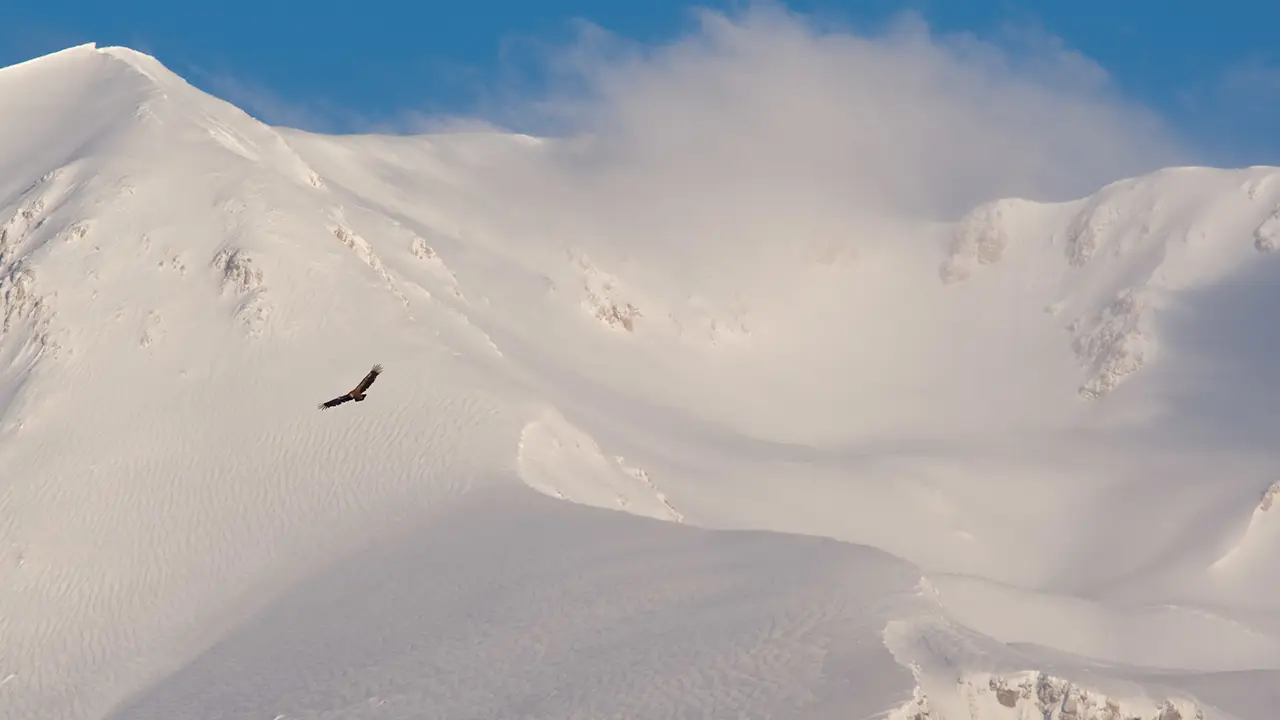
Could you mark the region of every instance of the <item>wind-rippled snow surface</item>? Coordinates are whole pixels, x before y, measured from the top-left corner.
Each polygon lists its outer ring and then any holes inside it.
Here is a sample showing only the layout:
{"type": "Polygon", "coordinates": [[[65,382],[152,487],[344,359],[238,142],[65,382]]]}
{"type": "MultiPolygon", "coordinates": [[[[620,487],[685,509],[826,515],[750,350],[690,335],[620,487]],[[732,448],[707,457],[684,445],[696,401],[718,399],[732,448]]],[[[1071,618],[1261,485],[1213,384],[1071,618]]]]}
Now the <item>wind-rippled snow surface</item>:
{"type": "MultiPolygon", "coordinates": [[[[1176,168],[1121,182],[1074,202],[997,201],[946,225],[877,218],[872,245],[778,254],[760,268],[737,256],[722,274],[681,261],[679,243],[628,244],[529,195],[542,169],[575,162],[581,146],[500,133],[330,137],[267,127],[132,50],[83,46],[0,70],[0,716],[7,718],[625,718],[1160,719],[1273,717],[1280,677],[1280,527],[1275,516],[1280,273],[1275,247],[1280,171],[1176,168]],[[377,362],[386,368],[363,400],[319,412],[316,404],[346,392],[377,362]]],[[[707,240],[698,257],[733,253],[730,240],[707,240]]]]}

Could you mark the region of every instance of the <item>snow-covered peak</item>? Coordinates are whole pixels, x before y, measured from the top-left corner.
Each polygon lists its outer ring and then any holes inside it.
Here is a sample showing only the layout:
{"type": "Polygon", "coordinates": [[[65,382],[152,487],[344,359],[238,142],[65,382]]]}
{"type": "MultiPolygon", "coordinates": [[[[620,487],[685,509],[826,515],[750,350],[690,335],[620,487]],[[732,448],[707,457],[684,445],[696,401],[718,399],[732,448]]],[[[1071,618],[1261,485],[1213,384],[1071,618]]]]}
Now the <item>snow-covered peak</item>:
{"type": "Polygon", "coordinates": [[[51,84],[58,84],[60,78],[64,81],[71,76],[90,77],[100,82],[112,83],[113,71],[120,69],[118,63],[122,63],[144,76],[157,86],[166,89],[189,87],[187,82],[151,55],[123,46],[98,47],[97,43],[91,42],[57,51],[4,68],[0,72],[10,75],[22,73],[31,81],[38,77],[51,84]]]}
{"type": "Polygon", "coordinates": [[[55,170],[87,163],[97,172],[107,163],[120,170],[138,159],[144,163],[195,143],[216,145],[266,169],[306,178],[310,176],[276,133],[232,105],[201,91],[148,55],[124,47],[100,48],[88,43],[0,70],[0,96],[7,111],[0,116],[0,199],[24,189],[27,184],[55,170]]]}
{"type": "Polygon", "coordinates": [[[655,218],[625,172],[611,190],[584,188],[566,168],[608,164],[593,144],[484,132],[332,137],[267,126],[136,51],[84,45],[0,71],[0,712],[17,717],[164,717],[179,706],[200,717],[418,716],[434,707],[469,716],[897,714],[935,719],[968,703],[989,720],[1029,713],[1120,712],[1146,719],[1226,707],[1222,718],[1257,717],[1258,695],[1230,696],[1213,672],[1280,669],[1279,537],[1268,511],[1277,478],[1274,308],[1280,272],[1280,171],[1181,167],[1116,182],[1068,203],[996,199],[949,223],[847,214],[782,192],[728,217],[691,188],[655,218]],[[316,404],[350,391],[375,362],[385,368],[364,400],[320,411],[316,404]]]}

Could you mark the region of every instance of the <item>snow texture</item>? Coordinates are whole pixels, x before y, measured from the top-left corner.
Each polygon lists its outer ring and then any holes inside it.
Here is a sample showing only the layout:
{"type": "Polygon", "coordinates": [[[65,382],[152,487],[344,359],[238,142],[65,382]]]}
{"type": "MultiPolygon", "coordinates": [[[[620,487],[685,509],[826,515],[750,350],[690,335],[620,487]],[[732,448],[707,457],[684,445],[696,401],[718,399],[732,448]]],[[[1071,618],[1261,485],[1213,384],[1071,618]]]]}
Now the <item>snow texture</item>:
{"type": "Polygon", "coordinates": [[[570,169],[608,164],[607,146],[495,132],[329,136],[271,127],[188,84],[148,55],[87,44],[0,70],[0,718],[27,720],[704,717],[929,720],[1265,720],[1280,711],[1280,528],[1274,508],[1280,453],[1278,169],[1172,168],[1112,183],[1075,200],[992,199],[947,221],[893,212],[841,226],[843,215],[773,215],[760,197],[731,229],[719,229],[680,187],[688,211],[624,232],[603,197],[612,180],[575,193],[570,169]],[[349,390],[375,362],[386,368],[363,400],[319,413],[315,404],[349,390]]]}

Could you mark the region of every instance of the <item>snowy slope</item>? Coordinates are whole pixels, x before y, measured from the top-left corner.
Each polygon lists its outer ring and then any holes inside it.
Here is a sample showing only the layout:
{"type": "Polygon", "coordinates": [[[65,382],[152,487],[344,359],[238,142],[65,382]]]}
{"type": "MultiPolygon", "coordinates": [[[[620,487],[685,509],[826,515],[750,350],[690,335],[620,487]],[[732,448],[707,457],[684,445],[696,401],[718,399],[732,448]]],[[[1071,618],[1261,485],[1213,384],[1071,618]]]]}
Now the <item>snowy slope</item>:
{"type": "Polygon", "coordinates": [[[17,718],[630,717],[1153,718],[1265,718],[1274,711],[1280,656],[1276,523],[1270,511],[1277,456],[1274,312],[1280,267],[1280,170],[1177,168],[1113,184],[1071,202],[994,201],[951,223],[887,216],[819,217],[761,211],[727,231],[696,206],[632,227],[635,208],[573,202],[585,190],[565,168],[601,162],[595,145],[490,133],[330,137],[267,127],[132,50],[81,46],[0,71],[0,638],[0,716],[17,718]],[[374,362],[387,368],[364,402],[319,412],[315,404],[350,389],[374,362]]]}

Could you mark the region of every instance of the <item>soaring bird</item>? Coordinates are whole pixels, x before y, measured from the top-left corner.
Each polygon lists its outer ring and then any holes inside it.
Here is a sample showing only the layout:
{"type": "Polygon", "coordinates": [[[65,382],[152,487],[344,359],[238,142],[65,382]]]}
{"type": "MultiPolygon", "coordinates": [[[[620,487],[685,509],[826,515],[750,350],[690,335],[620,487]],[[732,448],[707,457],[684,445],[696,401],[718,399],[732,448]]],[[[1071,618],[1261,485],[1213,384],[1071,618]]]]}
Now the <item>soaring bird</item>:
{"type": "Polygon", "coordinates": [[[319,405],[319,409],[324,409],[336,406],[352,400],[359,402],[365,400],[365,392],[382,371],[382,366],[380,364],[374,365],[371,370],[360,382],[356,387],[347,393],[330,400],[319,405]]]}

